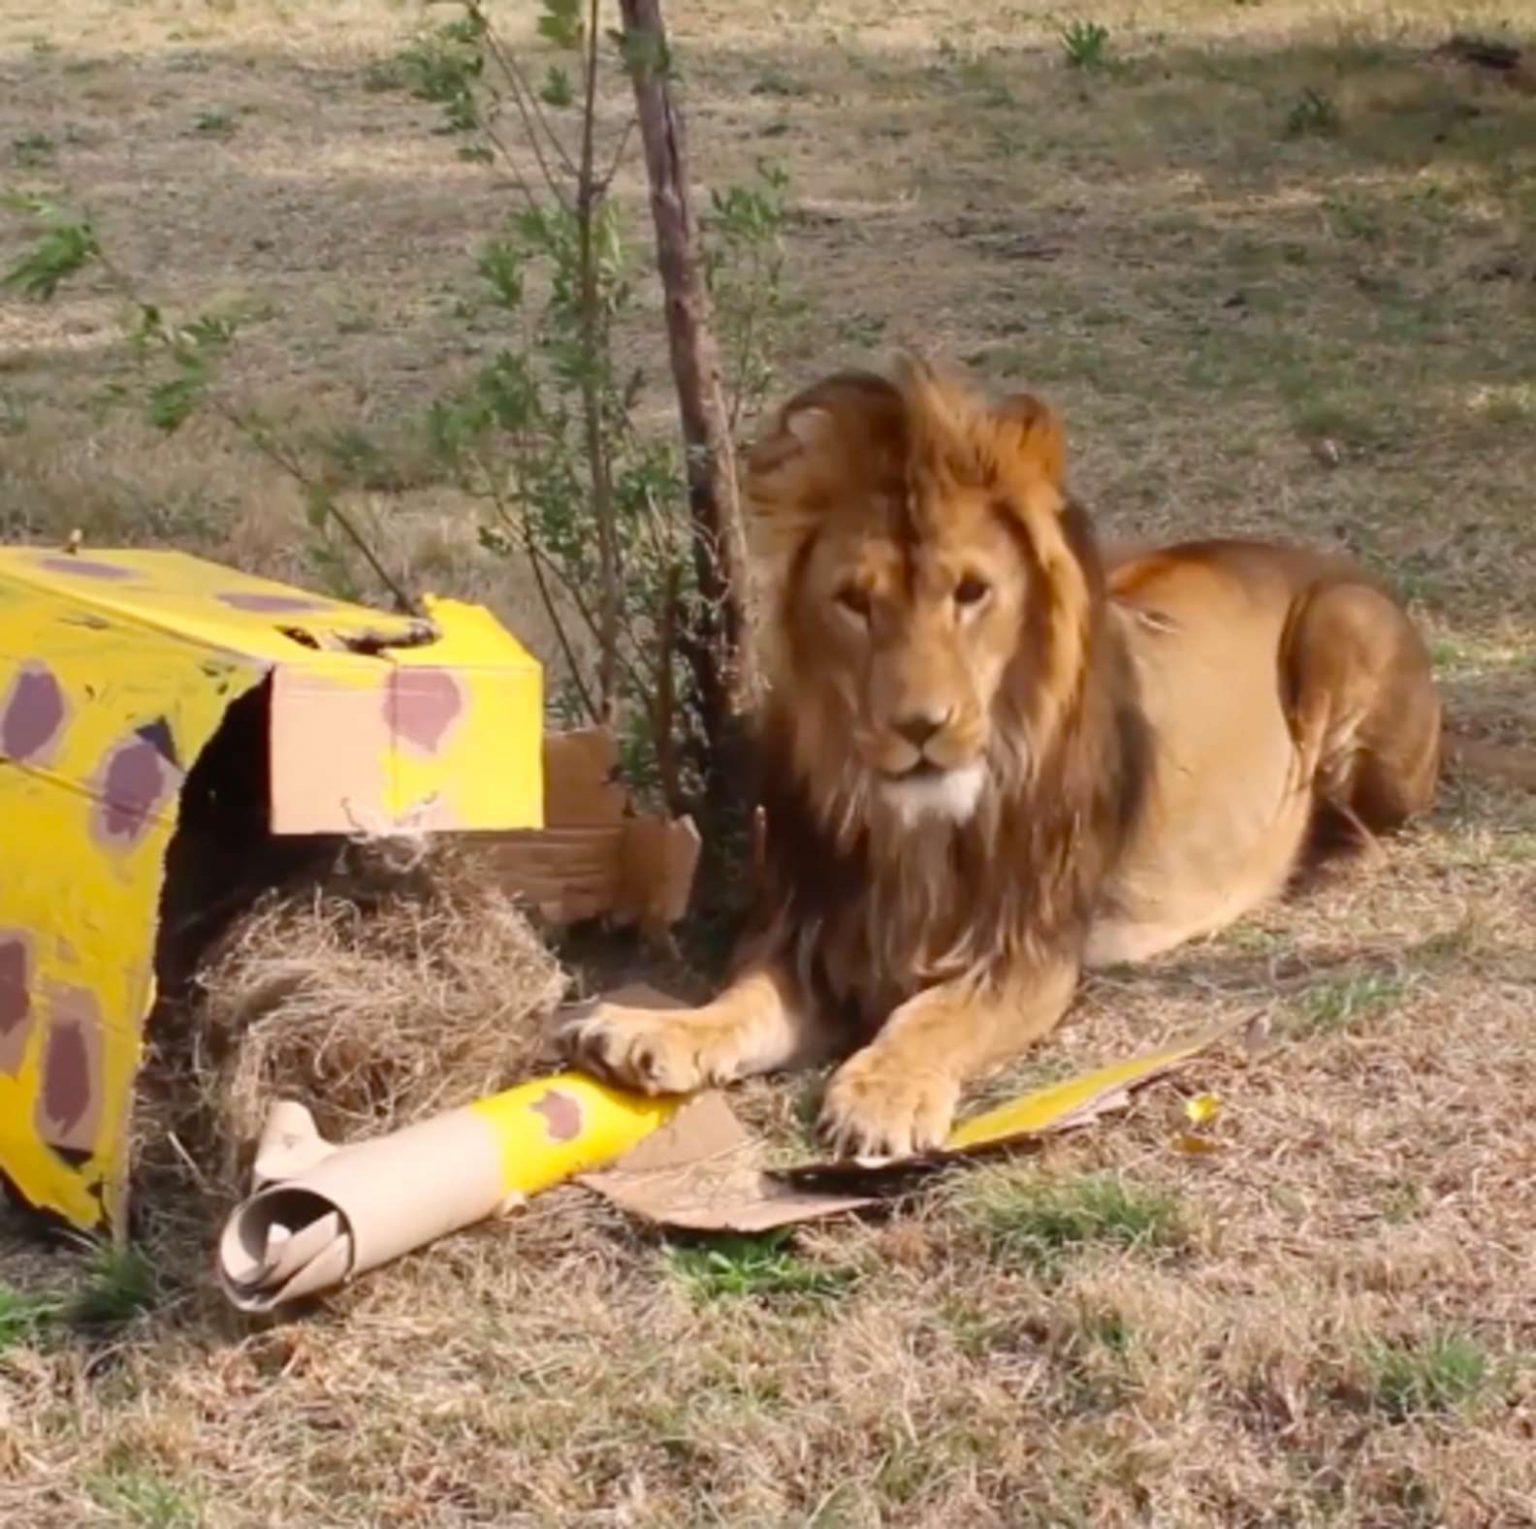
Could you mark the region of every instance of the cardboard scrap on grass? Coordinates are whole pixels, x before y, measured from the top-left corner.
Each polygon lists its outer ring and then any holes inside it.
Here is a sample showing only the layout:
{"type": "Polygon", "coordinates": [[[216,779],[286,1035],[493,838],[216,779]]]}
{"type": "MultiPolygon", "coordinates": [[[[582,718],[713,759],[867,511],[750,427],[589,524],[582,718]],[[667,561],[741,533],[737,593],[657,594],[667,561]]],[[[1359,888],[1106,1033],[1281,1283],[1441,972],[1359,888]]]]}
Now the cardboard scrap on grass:
{"type": "Polygon", "coordinates": [[[579,1175],[575,1180],[643,1222],[680,1230],[756,1233],[867,1207],[909,1186],[915,1179],[947,1164],[1086,1126],[1127,1106],[1134,1091],[1176,1070],[1232,1031],[1242,1021],[1234,1019],[1182,1044],[1143,1054],[1021,1096],[957,1124],[943,1149],[920,1157],[876,1162],[822,1161],[780,1170],[762,1167],[760,1144],[746,1132],[724,1096],[712,1090],[692,1098],[664,1125],[611,1167],[579,1175]]]}
{"type": "MultiPolygon", "coordinates": [[[[583,1185],[634,1218],[658,1227],[705,1232],[755,1233],[869,1207],[946,1163],[1087,1125],[1127,1104],[1134,1090],[1181,1067],[1236,1027],[1235,1020],[1192,1039],[1024,1095],[959,1124],[943,1150],[922,1157],[873,1163],[823,1161],[780,1170],[763,1167],[761,1144],[744,1129],[724,1094],[712,1090],[687,1098],[651,1098],[610,1088],[581,1074],[563,1073],[524,1084],[380,1137],[338,1147],[321,1140],[306,1109],[290,1100],[274,1104],[256,1159],[254,1193],[233,1210],[216,1251],[220,1283],[232,1305],[260,1313],[339,1287],[372,1267],[517,1205],[527,1196],[569,1180],[583,1185]]],[[[617,995],[630,1002],[670,1007],[675,1001],[640,987],[617,995]]]]}
{"type": "Polygon", "coordinates": [[[761,1143],[746,1131],[723,1094],[713,1090],[692,1097],[667,1124],[609,1169],[578,1176],[577,1182],[592,1190],[624,1212],[650,1224],[683,1230],[753,1233],[866,1207],[880,1197],[866,1190],[838,1190],[813,1183],[801,1185],[792,1173],[770,1171],[762,1167],[761,1143]]]}

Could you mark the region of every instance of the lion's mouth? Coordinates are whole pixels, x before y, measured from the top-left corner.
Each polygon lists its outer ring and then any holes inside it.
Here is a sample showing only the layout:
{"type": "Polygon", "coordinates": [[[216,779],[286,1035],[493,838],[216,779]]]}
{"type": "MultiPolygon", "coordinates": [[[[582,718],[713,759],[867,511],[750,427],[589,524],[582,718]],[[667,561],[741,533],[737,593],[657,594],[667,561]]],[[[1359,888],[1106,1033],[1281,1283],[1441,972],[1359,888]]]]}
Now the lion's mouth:
{"type": "Polygon", "coordinates": [[[946,767],[923,757],[903,772],[882,771],[882,795],[903,820],[909,822],[931,817],[958,823],[967,821],[975,812],[985,782],[985,769],[980,760],[956,767],[946,767]]]}
{"type": "Polygon", "coordinates": [[[950,769],[924,756],[905,770],[883,772],[889,781],[897,783],[929,781],[938,779],[948,774],[950,769]]]}

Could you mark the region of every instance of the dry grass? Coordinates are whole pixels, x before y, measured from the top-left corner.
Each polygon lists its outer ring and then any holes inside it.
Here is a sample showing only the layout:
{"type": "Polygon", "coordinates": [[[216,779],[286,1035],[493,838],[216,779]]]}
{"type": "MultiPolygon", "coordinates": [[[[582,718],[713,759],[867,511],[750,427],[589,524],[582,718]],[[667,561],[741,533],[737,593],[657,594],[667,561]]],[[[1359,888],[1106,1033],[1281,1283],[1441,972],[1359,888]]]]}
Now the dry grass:
{"type": "MultiPolygon", "coordinates": [[[[1223,1098],[1212,1154],[1181,1154],[1178,1088],[1149,1093],[1128,1118],[1025,1159],[937,1183],[889,1218],[821,1227],[783,1245],[691,1250],[644,1238],[573,1190],[378,1274],[299,1325],[245,1329],[209,1296],[203,1224],[167,1200],[148,1214],[143,1268],[96,1268],[31,1245],[0,1257],[0,1518],[28,1524],[877,1523],[1510,1526],[1536,1522],[1536,1136],[1536,811],[1529,797],[1453,782],[1434,816],[1370,875],[1349,875],[1145,970],[1102,978],[1015,1085],[1265,1005],[1277,1045],[1258,1061],[1211,1060],[1188,1081],[1223,1098]],[[56,1306],[84,1287],[111,1320],[84,1331],[56,1306]]],[[[1400,581],[1429,630],[1451,706],[1503,738],[1536,738],[1536,543],[1529,498],[1536,467],[1536,95],[1429,54],[1453,22],[1438,0],[1382,7],[1343,0],[1105,0],[1109,68],[1067,69],[1052,12],[1038,6],[715,3],[675,8],[701,173],[718,184],[771,153],[795,175],[794,265],[813,310],[785,385],[911,339],[946,345],[995,380],[1038,385],[1066,409],[1079,487],[1111,527],[1135,535],[1258,530],[1353,546],[1400,581]]],[[[262,305],[236,383],[265,408],[389,430],[488,343],[452,313],[498,197],[430,131],[432,110],[362,88],[365,67],[395,48],[412,12],[339,0],[303,5],[12,1],[0,22],[0,155],[12,182],[72,188],[92,202],[119,257],[195,303],[240,296],[262,305]]],[[[0,525],[15,533],[177,538],[291,576],[298,568],[288,487],[210,430],[152,443],[109,393],[126,375],[109,304],[87,288],[49,311],[0,306],[0,525]]],[[[397,555],[516,614],[519,594],[475,552],[463,505],[443,485],[415,480],[377,501],[397,555]]],[[[783,1149],[798,1139],[812,1082],[747,1087],[741,1106],[783,1149]]],[[[1530,4],[1458,7],[1456,26],[1536,34],[1530,4]]]]}
{"type": "Polygon", "coordinates": [[[231,928],[197,971],[193,996],[160,1030],[148,1088],[157,1101],[140,1127],[141,1139],[155,1141],[174,1131],[223,1205],[243,1190],[248,1154],[274,1098],[294,1098],[309,1106],[323,1135],[338,1139],[389,1129],[492,1093],[526,1075],[542,1051],[540,1023],[565,992],[565,976],[528,921],[470,853],[440,849],[414,864],[390,865],[386,853],[350,846],[335,871],[297,891],[269,894],[231,928]]]}

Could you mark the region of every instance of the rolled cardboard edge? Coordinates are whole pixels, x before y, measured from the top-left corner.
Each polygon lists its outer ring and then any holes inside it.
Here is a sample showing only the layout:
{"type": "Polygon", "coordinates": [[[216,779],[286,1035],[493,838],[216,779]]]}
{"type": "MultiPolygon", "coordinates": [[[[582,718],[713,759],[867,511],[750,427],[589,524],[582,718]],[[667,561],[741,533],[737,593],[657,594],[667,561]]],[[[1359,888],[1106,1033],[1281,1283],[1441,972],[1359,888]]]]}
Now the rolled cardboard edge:
{"type": "Polygon", "coordinates": [[[302,1173],[269,1184],[235,1208],[220,1237],[218,1259],[220,1282],[228,1298],[243,1311],[262,1311],[329,1288],[440,1237],[489,1217],[506,1198],[500,1146],[489,1123],[467,1106],[386,1136],[335,1150],[302,1173]]]}
{"type": "Polygon", "coordinates": [[[259,1139],[252,1168],[253,1189],[259,1190],[272,1183],[283,1182],[307,1171],[339,1149],[321,1136],[309,1110],[297,1101],[279,1100],[271,1107],[259,1139]]]}
{"type": "Polygon", "coordinates": [[[580,1074],[565,1073],[526,1083],[380,1137],[334,1149],[319,1136],[307,1111],[287,1100],[274,1107],[257,1157],[269,1180],[234,1209],[221,1232],[216,1255],[218,1281],[230,1302],[243,1311],[263,1312],[336,1286],[386,1262],[520,1203],[522,1198],[614,1159],[670,1119],[682,1101],[623,1093],[580,1074]]]}

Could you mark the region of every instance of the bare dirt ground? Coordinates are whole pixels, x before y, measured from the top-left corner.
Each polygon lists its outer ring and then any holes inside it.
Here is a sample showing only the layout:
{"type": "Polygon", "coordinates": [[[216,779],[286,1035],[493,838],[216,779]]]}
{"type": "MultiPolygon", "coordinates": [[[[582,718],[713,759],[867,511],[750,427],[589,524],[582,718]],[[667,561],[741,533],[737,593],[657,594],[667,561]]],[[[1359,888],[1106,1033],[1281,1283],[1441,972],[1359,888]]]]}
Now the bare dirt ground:
{"type": "MultiPolygon", "coordinates": [[[[1461,780],[1377,872],[1353,874],[1142,971],[1101,979],[1014,1085],[1110,1057],[1238,1012],[1265,1010],[1277,1045],[1256,1061],[1211,1060],[1189,1082],[1222,1098],[1209,1153],[1175,1150],[1186,1124],[1177,1087],[1040,1156],[952,1176],[888,1218],[825,1226],[784,1245],[700,1250],[644,1237],[572,1191],[373,1276],[306,1321],[252,1331],[222,1312],[206,1286],[206,1252],[175,1205],[149,1209],[142,1263],[94,1265],[17,1240],[0,1250],[0,1521],[24,1525],[591,1523],[1517,1525],[1536,1523],[1536,829],[1531,797],[1461,780]],[[84,1292],[104,1326],[49,1315],[84,1292]]],[[[768,154],[793,172],[792,274],[811,306],[783,385],[912,341],[943,347],[995,381],[1040,388],[1066,412],[1080,492],[1117,534],[1260,532],[1348,545],[1396,578],[1429,632],[1451,711],[1499,738],[1536,742],[1536,11],[1528,0],[1489,5],[1104,0],[1109,68],[1068,68],[1056,11],[1037,5],[714,4],[672,7],[701,178],[720,185],[768,154]],[[1436,56],[1454,28],[1525,44],[1525,74],[1436,56]]],[[[431,107],[367,85],[418,15],[387,3],[9,0],[0,13],[0,182],[90,205],[115,259],[168,301],[243,301],[253,317],[231,384],[268,412],[387,430],[489,344],[456,317],[475,246],[505,206],[478,166],[456,160],[431,107]]],[[[43,308],[0,297],[0,536],[175,542],[304,579],[292,485],[206,422],[159,440],[120,396],[132,373],[113,298],[89,281],[43,308]]],[[[532,625],[514,578],[478,553],[463,501],[426,476],[379,491],[372,509],[397,558],[532,625]]],[[[743,1108],[783,1146],[801,1129],[806,1082],[743,1089],[743,1108]]],[[[23,247],[23,229],[0,220],[0,265],[23,247]]]]}

